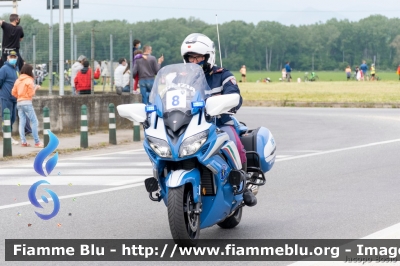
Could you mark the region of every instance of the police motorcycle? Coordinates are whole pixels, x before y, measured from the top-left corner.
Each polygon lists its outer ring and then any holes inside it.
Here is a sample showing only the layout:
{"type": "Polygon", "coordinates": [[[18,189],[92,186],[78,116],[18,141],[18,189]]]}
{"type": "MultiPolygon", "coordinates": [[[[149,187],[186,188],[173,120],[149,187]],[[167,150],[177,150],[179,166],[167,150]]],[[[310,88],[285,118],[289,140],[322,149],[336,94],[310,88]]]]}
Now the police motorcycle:
{"type": "Polygon", "coordinates": [[[201,230],[216,224],[222,228],[233,228],[240,223],[244,206],[243,191],[247,188],[256,194],[259,186],[265,185],[265,173],[271,169],[275,161],[276,145],[272,134],[267,128],[261,127],[249,131],[244,124],[240,123],[232,116],[235,127],[247,152],[247,166],[242,165],[237,148],[228,135],[215,126],[215,119],[238,105],[240,97],[237,93],[206,98],[207,90],[210,90],[201,67],[191,63],[183,63],[163,67],[157,74],[149,99],[151,105],[137,104],[128,104],[118,105],[117,109],[120,116],[143,125],[145,137],[143,145],[153,166],[153,176],[145,180],[145,186],[151,200],[160,202],[162,199],[168,209],[168,218],[172,237],[177,244],[196,246],[201,230]]]}

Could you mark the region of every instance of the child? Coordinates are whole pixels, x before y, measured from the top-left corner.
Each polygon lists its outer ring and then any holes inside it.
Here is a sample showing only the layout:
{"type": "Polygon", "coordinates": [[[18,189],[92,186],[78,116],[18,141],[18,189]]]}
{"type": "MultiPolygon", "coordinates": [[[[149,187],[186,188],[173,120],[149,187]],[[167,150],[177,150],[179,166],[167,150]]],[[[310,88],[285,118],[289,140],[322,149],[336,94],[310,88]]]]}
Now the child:
{"type": "Polygon", "coordinates": [[[286,68],[283,68],[282,71],[282,79],[283,81],[286,80],[287,76],[285,75],[287,75],[286,70],[286,68]]]}
{"type": "Polygon", "coordinates": [[[375,69],[375,64],[372,64],[370,69],[371,71],[371,81],[374,81],[375,79],[376,70],[375,69]]]}
{"type": "Polygon", "coordinates": [[[32,102],[32,97],[34,96],[37,89],[40,89],[40,85],[34,85],[33,67],[28,64],[24,64],[21,70],[19,78],[16,81],[12,90],[12,95],[17,98],[17,108],[20,121],[19,122],[19,132],[21,140],[21,147],[28,147],[31,145],[27,143],[24,129],[27,117],[32,123],[32,132],[35,143],[35,147],[39,148],[43,148],[44,146],[42,142],[40,142],[38,134],[38,120],[35,113],[32,102]]]}
{"type": "Polygon", "coordinates": [[[347,68],[345,70],[347,78],[347,80],[348,82],[351,76],[351,70],[350,66],[347,66],[347,68]]]}
{"type": "Polygon", "coordinates": [[[355,69],[355,76],[357,81],[359,81],[360,75],[358,74],[359,72],[359,68],[358,65],[355,69]]]}

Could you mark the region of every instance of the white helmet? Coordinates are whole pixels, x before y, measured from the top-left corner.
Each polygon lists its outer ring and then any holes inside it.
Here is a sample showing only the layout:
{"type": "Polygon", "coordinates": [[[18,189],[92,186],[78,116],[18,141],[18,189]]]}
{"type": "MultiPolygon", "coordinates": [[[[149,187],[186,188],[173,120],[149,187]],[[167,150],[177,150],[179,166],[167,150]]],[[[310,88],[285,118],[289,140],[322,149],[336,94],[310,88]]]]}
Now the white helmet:
{"type": "Polygon", "coordinates": [[[215,64],[215,47],[213,41],[205,35],[198,33],[192,33],[185,38],[182,44],[181,49],[181,55],[185,62],[189,62],[187,57],[191,54],[200,54],[205,56],[205,60],[207,63],[203,65],[203,69],[206,70],[211,69],[215,64]]]}

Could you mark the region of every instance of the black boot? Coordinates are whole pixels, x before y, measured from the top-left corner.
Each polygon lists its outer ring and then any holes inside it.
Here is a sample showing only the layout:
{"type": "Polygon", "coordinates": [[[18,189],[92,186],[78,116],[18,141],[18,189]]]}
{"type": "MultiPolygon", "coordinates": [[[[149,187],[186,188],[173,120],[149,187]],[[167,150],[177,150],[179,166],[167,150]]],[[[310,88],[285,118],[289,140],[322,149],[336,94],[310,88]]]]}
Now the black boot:
{"type": "Polygon", "coordinates": [[[248,191],[247,187],[243,193],[243,198],[245,205],[251,207],[256,205],[257,203],[257,199],[255,195],[249,190],[248,191]]]}

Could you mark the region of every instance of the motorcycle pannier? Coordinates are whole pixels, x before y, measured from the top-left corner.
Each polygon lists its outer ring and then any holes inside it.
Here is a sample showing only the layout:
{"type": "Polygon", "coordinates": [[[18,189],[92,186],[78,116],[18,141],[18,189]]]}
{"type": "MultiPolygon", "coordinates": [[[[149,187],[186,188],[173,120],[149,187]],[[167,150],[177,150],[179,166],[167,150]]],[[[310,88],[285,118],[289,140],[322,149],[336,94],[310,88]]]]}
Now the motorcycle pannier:
{"type": "Polygon", "coordinates": [[[272,167],[275,161],[275,157],[276,145],[273,137],[271,133],[267,128],[263,127],[256,128],[258,129],[249,130],[241,136],[241,140],[243,145],[246,150],[247,163],[247,167],[256,167],[261,169],[265,173],[269,171],[272,167]],[[247,153],[250,152],[255,152],[259,155],[252,153],[247,153]]]}

